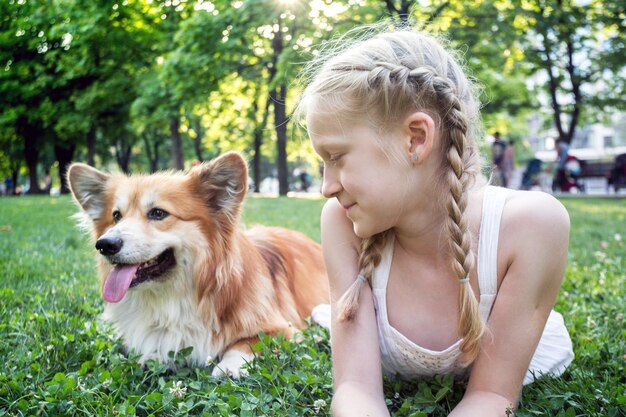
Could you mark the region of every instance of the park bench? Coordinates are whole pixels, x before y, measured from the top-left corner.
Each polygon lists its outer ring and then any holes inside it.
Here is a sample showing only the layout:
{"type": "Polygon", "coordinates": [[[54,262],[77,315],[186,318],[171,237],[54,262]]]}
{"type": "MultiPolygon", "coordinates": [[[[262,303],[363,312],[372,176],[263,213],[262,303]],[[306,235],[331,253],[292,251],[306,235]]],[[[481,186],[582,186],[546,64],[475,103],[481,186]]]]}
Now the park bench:
{"type": "Polygon", "coordinates": [[[608,175],[614,163],[612,160],[607,161],[605,160],[581,160],[581,174],[578,176],[581,178],[607,178],[608,175]]]}

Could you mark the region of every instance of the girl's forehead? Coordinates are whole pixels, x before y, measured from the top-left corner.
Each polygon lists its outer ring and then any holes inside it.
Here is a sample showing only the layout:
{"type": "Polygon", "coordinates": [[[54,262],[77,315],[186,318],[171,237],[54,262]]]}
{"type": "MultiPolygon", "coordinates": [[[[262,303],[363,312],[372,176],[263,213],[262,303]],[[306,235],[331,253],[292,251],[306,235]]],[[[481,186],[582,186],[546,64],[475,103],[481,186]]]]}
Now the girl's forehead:
{"type": "Polygon", "coordinates": [[[306,119],[307,127],[310,135],[336,135],[342,132],[348,132],[356,128],[373,127],[372,120],[355,106],[351,106],[346,100],[342,100],[341,97],[334,96],[332,97],[312,97],[307,104],[306,119]]]}
{"type": "Polygon", "coordinates": [[[312,144],[316,151],[327,151],[340,145],[349,143],[349,138],[351,129],[335,117],[331,115],[321,115],[318,114],[308,117],[307,124],[308,133],[311,140],[312,144]]]}
{"type": "Polygon", "coordinates": [[[306,120],[308,132],[312,136],[322,136],[331,134],[335,135],[339,132],[344,131],[351,123],[349,118],[337,111],[333,111],[327,106],[325,106],[320,103],[311,103],[307,110],[306,120]]]}

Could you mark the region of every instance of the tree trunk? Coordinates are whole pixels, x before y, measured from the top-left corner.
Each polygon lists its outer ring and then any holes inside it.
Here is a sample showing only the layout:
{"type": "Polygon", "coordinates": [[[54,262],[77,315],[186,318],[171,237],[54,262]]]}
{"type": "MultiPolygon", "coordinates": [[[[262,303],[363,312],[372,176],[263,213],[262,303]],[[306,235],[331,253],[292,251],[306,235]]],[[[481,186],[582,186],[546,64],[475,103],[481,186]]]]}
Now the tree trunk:
{"type": "Polygon", "coordinates": [[[189,119],[193,124],[192,126],[194,131],[196,132],[196,137],[193,141],[195,155],[197,160],[200,162],[204,161],[204,158],[202,150],[202,138],[204,135],[204,130],[202,126],[202,118],[198,117],[190,116],[189,119]]]}
{"type": "MultiPolygon", "coordinates": [[[[281,80],[270,94],[274,109],[274,117],[275,129],[277,137],[277,166],[279,186],[279,195],[283,196],[287,194],[289,188],[287,162],[286,148],[287,136],[287,122],[285,101],[287,90],[285,82],[281,80]]],[[[274,52],[273,59],[273,64],[274,76],[279,75],[276,66],[283,49],[282,27],[279,21],[272,42],[274,52]]]]}
{"type": "Polygon", "coordinates": [[[144,148],[148,158],[150,167],[150,172],[154,173],[158,170],[159,152],[159,145],[160,145],[158,133],[154,131],[150,134],[145,132],[141,135],[144,143],[144,148]],[[152,137],[152,142],[150,141],[150,137],[152,137]]]}
{"type": "Polygon", "coordinates": [[[261,150],[263,139],[263,133],[267,124],[267,120],[269,115],[269,109],[271,100],[267,100],[261,123],[257,123],[256,115],[259,108],[259,104],[257,99],[255,99],[251,116],[254,119],[255,125],[253,136],[254,145],[253,167],[254,189],[255,192],[260,192],[260,188],[261,176],[260,172],[261,158],[262,157],[261,150]]]}
{"type": "Polygon", "coordinates": [[[574,55],[575,53],[571,37],[568,33],[567,43],[567,55],[568,57],[567,72],[569,76],[572,88],[573,103],[573,108],[571,113],[570,124],[568,131],[569,136],[567,142],[570,143],[573,138],[579,120],[581,107],[583,104],[583,97],[580,90],[581,80],[574,64],[574,55]]]}
{"type": "Polygon", "coordinates": [[[405,24],[408,22],[409,12],[410,7],[416,2],[409,0],[401,0],[399,5],[397,8],[393,0],[384,0],[387,10],[390,16],[394,19],[398,18],[398,19],[401,24],[405,24]]]}
{"type": "MultiPolygon", "coordinates": [[[[558,73],[559,65],[557,55],[560,48],[559,44],[553,45],[547,29],[545,28],[539,32],[543,38],[543,43],[544,67],[548,74],[549,80],[549,90],[553,114],[554,123],[558,133],[559,139],[567,143],[571,143],[580,117],[580,109],[582,105],[583,99],[580,89],[581,79],[576,72],[573,57],[575,53],[572,40],[572,35],[569,33],[557,33],[557,42],[565,44],[568,62],[565,69],[571,85],[571,91],[573,106],[573,111],[569,114],[570,118],[569,126],[566,130],[561,119],[564,112],[559,100],[563,95],[558,93],[565,77],[560,77],[558,73]]],[[[541,17],[545,15],[546,11],[543,7],[540,10],[541,17]]],[[[562,1],[556,1],[560,9],[562,5],[562,1]]]]}
{"type": "Polygon", "coordinates": [[[131,155],[132,147],[131,145],[126,143],[126,141],[122,139],[121,142],[116,145],[116,159],[119,166],[122,171],[126,174],[130,174],[130,170],[129,167],[131,155]]]}
{"type": "MultiPolygon", "coordinates": [[[[24,156],[29,173],[30,187],[28,193],[31,194],[37,194],[41,193],[38,181],[37,168],[39,160],[38,139],[43,134],[42,130],[30,123],[24,118],[19,118],[17,127],[18,133],[24,138],[24,156]]],[[[18,184],[14,184],[15,189],[18,184]]]]}
{"type": "Polygon", "coordinates": [[[91,166],[95,166],[96,142],[96,128],[95,124],[92,124],[88,133],[87,138],[87,164],[91,166]]]}
{"type": "Polygon", "coordinates": [[[181,170],[184,169],[184,163],[180,130],[180,118],[178,116],[170,118],[171,151],[172,167],[177,170],[181,170]]]}
{"type": "Polygon", "coordinates": [[[261,152],[262,140],[262,130],[257,127],[254,131],[254,145],[253,168],[254,192],[260,192],[260,180],[261,182],[260,173],[261,152]]]}
{"type": "Polygon", "coordinates": [[[29,194],[40,194],[41,190],[39,186],[38,179],[37,168],[39,156],[39,152],[37,148],[37,140],[36,136],[29,135],[29,136],[25,138],[25,158],[29,173],[29,177],[30,187],[28,191],[29,194]]]}
{"type": "Polygon", "coordinates": [[[274,108],[275,127],[277,136],[277,165],[279,185],[279,195],[283,196],[288,194],[289,188],[286,147],[287,137],[287,121],[285,103],[286,85],[280,85],[274,92],[273,102],[274,108]]]}
{"type": "Polygon", "coordinates": [[[61,194],[68,194],[70,191],[68,186],[66,182],[66,176],[67,170],[74,156],[75,148],[75,144],[67,144],[67,148],[59,145],[55,143],[54,150],[56,159],[58,163],[58,173],[61,184],[61,194]]]}
{"type": "Polygon", "coordinates": [[[153,159],[151,162],[150,168],[153,173],[157,171],[158,171],[159,167],[158,165],[159,161],[159,151],[160,143],[157,139],[154,144],[153,151],[153,159]]]}
{"type": "Polygon", "coordinates": [[[7,192],[11,191],[10,192],[11,195],[15,195],[16,186],[18,179],[19,170],[18,169],[12,170],[11,175],[12,183],[12,187],[14,187],[10,190],[7,190],[7,192]]]}
{"type": "Polygon", "coordinates": [[[254,192],[260,192],[260,160],[261,156],[262,134],[262,130],[261,126],[257,122],[258,102],[256,96],[253,102],[253,108],[251,113],[250,118],[254,121],[255,125],[253,133],[253,147],[254,151],[253,158],[253,165],[252,174],[254,182],[254,192]]]}

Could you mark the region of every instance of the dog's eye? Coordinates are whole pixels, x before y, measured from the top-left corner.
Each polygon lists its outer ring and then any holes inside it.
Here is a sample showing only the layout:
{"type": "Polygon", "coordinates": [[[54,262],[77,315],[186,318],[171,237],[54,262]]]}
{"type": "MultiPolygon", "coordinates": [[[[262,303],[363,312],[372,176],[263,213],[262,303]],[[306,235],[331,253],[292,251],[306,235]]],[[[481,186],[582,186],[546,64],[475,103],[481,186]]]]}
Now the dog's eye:
{"type": "Polygon", "coordinates": [[[114,222],[114,223],[118,223],[121,220],[122,216],[121,212],[118,210],[114,210],[116,211],[113,211],[112,215],[114,222]]]}
{"type": "Polygon", "coordinates": [[[150,209],[147,215],[148,219],[153,220],[162,220],[168,216],[170,214],[165,211],[165,210],[158,208],[154,208],[150,209]]]}

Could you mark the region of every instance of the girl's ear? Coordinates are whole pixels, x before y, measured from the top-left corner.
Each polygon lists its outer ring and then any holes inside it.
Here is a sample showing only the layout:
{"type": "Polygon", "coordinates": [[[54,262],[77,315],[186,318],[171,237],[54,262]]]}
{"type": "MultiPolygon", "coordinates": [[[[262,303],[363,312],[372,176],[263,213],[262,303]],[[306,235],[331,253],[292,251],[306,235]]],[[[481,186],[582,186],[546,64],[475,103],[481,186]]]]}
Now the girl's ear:
{"type": "Polygon", "coordinates": [[[408,155],[413,164],[418,164],[424,161],[429,155],[432,149],[436,130],[435,123],[431,116],[423,112],[415,112],[406,117],[403,124],[403,128],[408,137],[408,155]]]}

